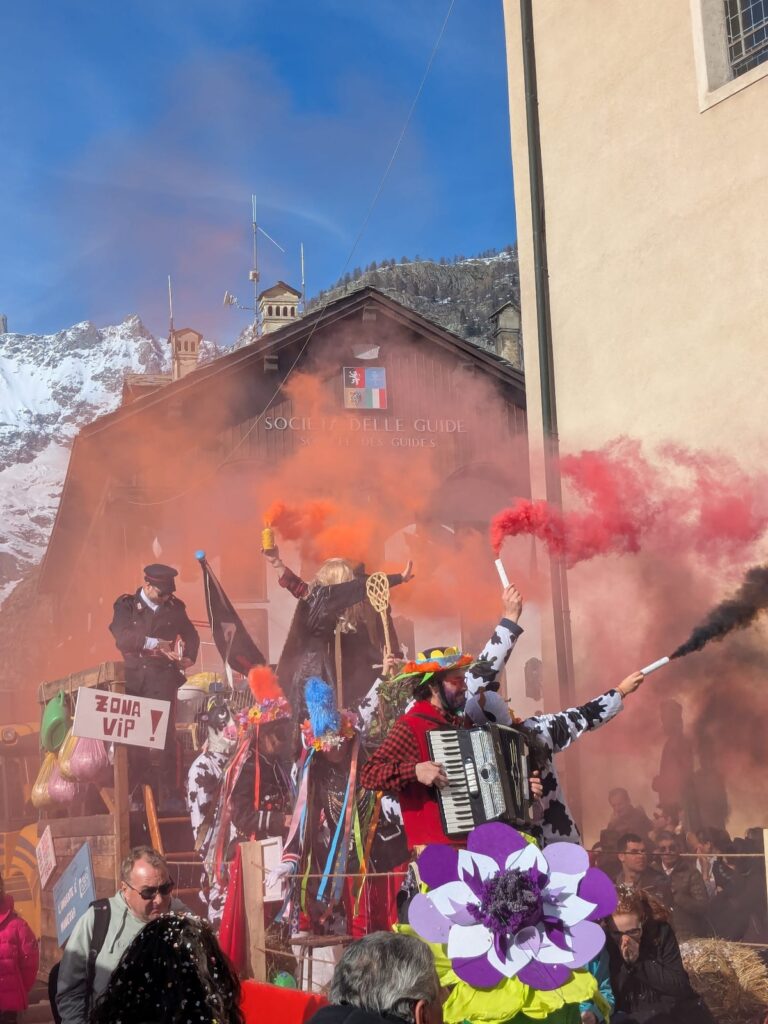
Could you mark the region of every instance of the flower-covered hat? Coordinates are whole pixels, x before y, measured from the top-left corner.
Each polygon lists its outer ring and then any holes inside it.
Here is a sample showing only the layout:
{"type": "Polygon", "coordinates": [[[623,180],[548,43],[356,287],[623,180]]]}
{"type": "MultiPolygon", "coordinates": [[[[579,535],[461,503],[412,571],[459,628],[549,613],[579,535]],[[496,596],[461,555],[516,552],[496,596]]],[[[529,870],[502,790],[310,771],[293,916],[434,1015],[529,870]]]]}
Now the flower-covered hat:
{"type": "Polygon", "coordinates": [[[422,938],[432,945],[442,982],[451,975],[458,984],[446,1007],[446,1022],[473,1016],[492,1021],[498,1006],[500,1021],[515,1015],[517,1007],[530,1015],[534,1007],[554,1009],[563,1004],[585,1000],[590,976],[581,969],[602,951],[606,936],[597,921],[613,912],[617,897],[613,883],[601,870],[590,867],[586,850],[573,843],[553,843],[541,851],[514,828],[501,823],[488,823],[475,828],[468,836],[466,851],[445,845],[429,845],[417,860],[420,876],[428,891],[416,895],[409,906],[409,925],[422,938]]]}
{"type": "Polygon", "coordinates": [[[275,674],[269,666],[260,665],[252,667],[248,675],[248,681],[251,692],[254,698],[254,703],[245,713],[245,723],[259,726],[291,718],[292,710],[275,674]]]}
{"type": "Polygon", "coordinates": [[[302,741],[305,748],[326,751],[339,748],[356,734],[357,717],[353,712],[337,708],[335,692],[330,685],[318,677],[310,677],[305,683],[305,700],[309,716],[301,726],[302,741]]]}
{"type": "Polygon", "coordinates": [[[418,653],[415,660],[407,662],[403,665],[398,675],[394,677],[393,681],[399,681],[403,679],[410,679],[414,684],[418,684],[430,681],[434,675],[455,669],[469,668],[475,661],[472,655],[462,652],[458,647],[452,646],[430,647],[418,653]]]}

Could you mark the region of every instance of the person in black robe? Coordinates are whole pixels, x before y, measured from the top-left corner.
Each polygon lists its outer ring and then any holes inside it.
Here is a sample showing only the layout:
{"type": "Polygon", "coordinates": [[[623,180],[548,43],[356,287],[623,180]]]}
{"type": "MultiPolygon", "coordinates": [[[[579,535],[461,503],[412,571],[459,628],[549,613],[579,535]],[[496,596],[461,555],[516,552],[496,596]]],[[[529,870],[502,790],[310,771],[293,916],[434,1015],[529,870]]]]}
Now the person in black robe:
{"type": "MultiPolygon", "coordinates": [[[[382,621],[366,598],[367,577],[363,568],[341,558],[328,559],[320,568],[311,582],[307,583],[283,564],[276,547],[265,553],[273,567],[281,572],[279,583],[298,599],[298,603],[277,668],[277,675],[301,721],[303,714],[304,684],[309,677],[320,677],[336,688],[337,679],[336,636],[340,636],[343,704],[348,707],[356,707],[368,692],[378,676],[376,664],[381,664],[384,642],[382,621]]],[[[412,579],[412,563],[408,562],[402,573],[387,576],[391,588],[412,579]]],[[[394,648],[398,647],[396,634],[390,618],[390,638],[394,648]]]]}

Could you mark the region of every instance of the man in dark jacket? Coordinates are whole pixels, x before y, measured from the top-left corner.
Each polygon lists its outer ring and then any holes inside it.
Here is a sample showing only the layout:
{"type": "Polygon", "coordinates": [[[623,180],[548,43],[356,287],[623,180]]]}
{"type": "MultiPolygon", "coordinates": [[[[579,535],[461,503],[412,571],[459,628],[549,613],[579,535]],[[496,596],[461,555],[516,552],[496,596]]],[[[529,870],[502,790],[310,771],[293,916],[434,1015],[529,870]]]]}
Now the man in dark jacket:
{"type": "Polygon", "coordinates": [[[616,1001],[616,1013],[611,1020],[658,1024],[713,1024],[711,1014],[693,989],[682,961],[678,944],[670,924],[653,916],[653,910],[642,893],[620,889],[617,907],[607,922],[606,930],[611,984],[616,1001]]]}
{"type": "Polygon", "coordinates": [[[617,855],[621,869],[614,879],[616,885],[635,891],[645,891],[671,912],[672,908],[672,890],[669,882],[662,873],[649,865],[647,848],[643,839],[637,834],[629,833],[620,837],[617,846],[617,855]]]}
{"type": "Polygon", "coordinates": [[[391,1024],[398,1021],[408,1024],[443,1024],[439,983],[432,954],[428,946],[416,937],[386,932],[374,932],[348,946],[335,970],[329,994],[331,1005],[324,1007],[310,1019],[309,1024],[391,1024]]]}
{"type": "Polygon", "coordinates": [[[659,834],[656,848],[660,856],[661,868],[671,888],[673,917],[675,934],[679,942],[711,935],[711,930],[707,923],[706,917],[709,900],[703,877],[692,860],[686,860],[681,855],[680,838],[670,832],[663,832],[659,834]]]}
{"type": "MultiPolygon", "coordinates": [[[[176,787],[175,703],[177,690],[185,681],[184,670],[196,662],[199,646],[199,635],[187,615],[184,603],[175,596],[175,577],[179,574],[172,567],[153,563],[144,569],[144,584],[133,594],[123,594],[115,601],[113,619],[109,627],[126,664],[126,693],[138,696],[169,701],[171,706],[163,760],[163,778],[171,793],[176,787]]],[[[151,780],[149,751],[139,747],[130,747],[129,768],[131,788],[151,780]]]]}

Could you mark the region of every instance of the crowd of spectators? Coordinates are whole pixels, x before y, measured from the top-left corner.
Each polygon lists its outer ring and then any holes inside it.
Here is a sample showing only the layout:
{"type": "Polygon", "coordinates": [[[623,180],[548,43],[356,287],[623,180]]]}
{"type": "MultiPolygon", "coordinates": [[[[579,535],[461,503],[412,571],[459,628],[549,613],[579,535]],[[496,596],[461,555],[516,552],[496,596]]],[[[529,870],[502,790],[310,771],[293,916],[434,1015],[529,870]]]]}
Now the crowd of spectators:
{"type": "Polygon", "coordinates": [[[592,848],[593,863],[607,872],[618,884],[632,890],[645,892],[666,908],[679,941],[709,937],[758,942],[768,941],[768,923],[765,912],[766,898],[762,829],[750,829],[744,837],[732,839],[725,830],[706,827],[687,829],[678,805],[658,805],[650,820],[642,808],[633,804],[627,789],[617,788],[608,793],[611,817],[598,842],[592,848]]]}

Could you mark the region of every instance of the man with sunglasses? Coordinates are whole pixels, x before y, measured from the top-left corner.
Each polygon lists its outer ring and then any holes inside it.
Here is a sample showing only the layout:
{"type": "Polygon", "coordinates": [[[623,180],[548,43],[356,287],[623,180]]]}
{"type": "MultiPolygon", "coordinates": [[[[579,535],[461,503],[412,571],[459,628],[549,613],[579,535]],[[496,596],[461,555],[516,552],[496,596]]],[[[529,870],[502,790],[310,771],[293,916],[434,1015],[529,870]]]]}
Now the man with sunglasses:
{"type": "Polygon", "coordinates": [[[121,864],[121,882],[117,893],[108,900],[95,901],[78,921],[67,942],[58,973],[56,1001],[62,1024],[86,1024],[92,1004],[104,990],[123,953],[146,924],[170,911],[183,912],[187,910],[183,903],[172,897],[174,883],[165,860],[156,850],[147,846],[137,846],[130,851],[121,864]]]}
{"type": "Polygon", "coordinates": [[[711,931],[706,918],[709,898],[703,878],[693,858],[687,859],[681,856],[681,839],[669,830],[659,833],[656,849],[659,855],[661,869],[671,889],[675,932],[679,942],[711,935],[711,931]]]}

